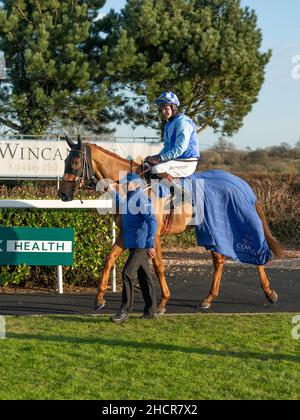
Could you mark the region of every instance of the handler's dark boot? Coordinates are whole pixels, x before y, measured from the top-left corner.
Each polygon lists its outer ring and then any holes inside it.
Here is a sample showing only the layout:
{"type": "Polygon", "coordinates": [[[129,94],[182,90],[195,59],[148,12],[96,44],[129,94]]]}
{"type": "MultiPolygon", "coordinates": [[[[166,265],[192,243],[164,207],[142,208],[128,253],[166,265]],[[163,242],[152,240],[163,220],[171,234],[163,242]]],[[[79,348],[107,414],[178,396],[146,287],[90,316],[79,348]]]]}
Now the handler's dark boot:
{"type": "Polygon", "coordinates": [[[111,321],[117,324],[121,324],[126,322],[127,320],[128,322],[128,315],[127,311],[126,311],[122,308],[120,308],[118,312],[114,315],[110,317],[111,321]]]}
{"type": "Polygon", "coordinates": [[[158,315],[157,313],[151,314],[145,313],[138,319],[143,320],[149,320],[158,319],[158,315]]]}

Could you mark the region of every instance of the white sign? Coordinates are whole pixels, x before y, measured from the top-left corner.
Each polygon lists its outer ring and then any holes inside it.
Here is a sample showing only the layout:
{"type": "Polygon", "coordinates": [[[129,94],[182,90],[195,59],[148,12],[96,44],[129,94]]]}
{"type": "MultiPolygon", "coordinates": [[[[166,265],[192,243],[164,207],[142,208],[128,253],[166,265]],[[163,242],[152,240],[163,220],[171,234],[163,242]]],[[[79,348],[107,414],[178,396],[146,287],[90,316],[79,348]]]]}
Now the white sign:
{"type": "MultiPolygon", "coordinates": [[[[69,147],[65,141],[48,141],[38,140],[34,141],[26,140],[0,140],[0,178],[37,178],[52,179],[61,178],[64,172],[64,162],[69,152],[69,147]]],[[[158,154],[162,148],[161,143],[129,143],[97,142],[96,144],[104,148],[117,154],[126,159],[133,160],[139,163],[147,156],[158,154]]]]}

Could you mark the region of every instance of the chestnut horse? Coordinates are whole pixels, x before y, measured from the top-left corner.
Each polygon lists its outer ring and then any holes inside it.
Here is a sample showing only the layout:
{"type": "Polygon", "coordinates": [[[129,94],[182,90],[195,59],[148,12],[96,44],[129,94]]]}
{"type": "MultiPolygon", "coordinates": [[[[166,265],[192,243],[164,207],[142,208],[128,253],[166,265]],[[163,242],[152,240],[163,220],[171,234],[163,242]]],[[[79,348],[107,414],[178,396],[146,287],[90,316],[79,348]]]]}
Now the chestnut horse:
{"type": "MultiPolygon", "coordinates": [[[[134,172],[141,175],[142,169],[141,165],[123,158],[94,144],[88,144],[84,145],[80,138],[77,145],[67,138],[71,151],[66,161],[66,168],[59,192],[59,197],[64,201],[73,200],[77,187],[82,188],[85,182],[93,179],[95,185],[98,180],[109,180],[116,183],[119,179],[121,173],[126,173],[134,172]]],[[[170,294],[166,280],[162,252],[161,237],[165,232],[165,206],[167,198],[153,198],[153,205],[158,224],[158,230],[156,240],[156,257],[152,262],[161,287],[162,297],[159,306],[159,313],[165,313],[170,294]]],[[[104,295],[108,287],[110,273],[116,261],[125,250],[122,239],[121,230],[106,260],[104,269],[100,280],[98,293],[95,302],[95,309],[102,309],[105,305],[104,295]]],[[[213,300],[218,298],[225,260],[225,256],[211,251],[214,269],[213,281],[211,289],[208,295],[200,304],[200,308],[205,309],[211,308],[213,300]]],[[[167,235],[180,234],[187,229],[192,218],[192,204],[183,204],[180,212],[175,212],[172,225],[168,229],[167,235]]],[[[256,209],[262,222],[266,239],[271,249],[276,256],[281,257],[282,251],[279,242],[274,238],[269,227],[261,205],[257,202],[256,209]]],[[[272,290],[264,266],[258,266],[258,272],[263,290],[268,301],[273,304],[277,302],[278,297],[276,291],[272,290]]],[[[121,219],[119,215],[114,215],[117,226],[121,228],[121,219]]]]}

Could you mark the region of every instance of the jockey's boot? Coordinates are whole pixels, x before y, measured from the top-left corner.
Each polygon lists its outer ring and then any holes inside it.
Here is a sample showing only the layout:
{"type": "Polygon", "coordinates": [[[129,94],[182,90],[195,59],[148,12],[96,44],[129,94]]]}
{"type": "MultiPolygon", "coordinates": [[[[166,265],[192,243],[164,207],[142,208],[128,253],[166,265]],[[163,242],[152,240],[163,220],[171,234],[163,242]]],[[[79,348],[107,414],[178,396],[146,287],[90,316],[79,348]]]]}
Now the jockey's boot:
{"type": "Polygon", "coordinates": [[[174,187],[170,187],[175,189],[174,190],[174,203],[175,207],[184,203],[187,203],[192,204],[192,194],[191,190],[187,189],[181,184],[181,180],[176,178],[173,182],[174,187]]]}
{"type": "Polygon", "coordinates": [[[172,183],[170,186],[170,192],[172,199],[173,204],[175,208],[185,203],[189,203],[192,204],[192,195],[190,191],[185,190],[181,183],[180,179],[173,179],[172,183]]]}

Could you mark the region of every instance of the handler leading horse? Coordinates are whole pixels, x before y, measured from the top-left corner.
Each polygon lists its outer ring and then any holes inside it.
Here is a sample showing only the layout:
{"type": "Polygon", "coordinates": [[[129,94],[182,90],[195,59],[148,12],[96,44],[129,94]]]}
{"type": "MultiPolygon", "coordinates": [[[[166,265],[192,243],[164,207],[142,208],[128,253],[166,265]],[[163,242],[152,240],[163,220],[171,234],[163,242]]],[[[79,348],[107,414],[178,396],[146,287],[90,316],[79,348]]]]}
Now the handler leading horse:
{"type": "MultiPolygon", "coordinates": [[[[59,197],[64,201],[72,201],[77,188],[82,188],[86,182],[92,182],[95,186],[98,180],[111,180],[111,182],[119,182],[120,172],[125,173],[133,172],[141,174],[143,170],[141,165],[125,159],[94,144],[83,144],[80,137],[77,144],[67,139],[71,150],[66,162],[64,175],[59,192],[59,197]]],[[[165,228],[166,222],[165,205],[168,198],[160,198],[156,197],[153,204],[158,224],[158,232],[156,240],[156,257],[153,261],[154,268],[159,281],[162,293],[162,297],[159,307],[159,313],[165,313],[170,294],[166,280],[161,245],[161,236],[165,234],[169,235],[181,233],[190,228],[189,224],[193,217],[192,205],[188,203],[183,203],[181,211],[174,213],[172,224],[165,228]]],[[[102,309],[105,305],[104,295],[108,287],[110,273],[118,257],[125,251],[122,240],[122,236],[120,233],[111,251],[106,260],[95,303],[95,309],[102,309]]],[[[212,287],[207,297],[201,302],[200,307],[204,309],[209,309],[214,299],[218,299],[225,259],[224,255],[212,252],[214,271],[212,287]]],[[[271,233],[261,205],[257,202],[255,207],[262,222],[266,239],[275,256],[281,257],[282,253],[281,246],[271,233]]],[[[273,304],[277,302],[278,297],[276,291],[272,290],[264,266],[260,265],[258,271],[262,287],[268,301],[273,304]]],[[[121,228],[120,217],[117,213],[114,218],[117,224],[121,228]]]]}

